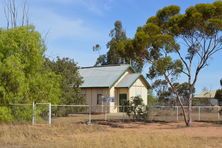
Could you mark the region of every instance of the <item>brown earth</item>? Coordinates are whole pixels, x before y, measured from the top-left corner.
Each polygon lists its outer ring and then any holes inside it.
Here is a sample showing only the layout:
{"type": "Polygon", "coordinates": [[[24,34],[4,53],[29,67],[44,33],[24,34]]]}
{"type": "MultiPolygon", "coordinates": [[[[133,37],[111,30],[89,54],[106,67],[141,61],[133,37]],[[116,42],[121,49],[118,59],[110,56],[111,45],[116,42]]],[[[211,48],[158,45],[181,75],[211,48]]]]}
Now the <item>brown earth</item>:
{"type": "Polygon", "coordinates": [[[209,123],[207,122],[193,122],[192,127],[186,127],[183,122],[156,122],[152,123],[132,122],[106,122],[102,121],[94,122],[94,124],[90,125],[72,122],[71,117],[66,118],[56,119],[52,126],[44,125],[34,125],[36,126],[20,124],[11,125],[3,124],[0,125],[0,147],[64,147],[97,147],[106,148],[125,147],[129,148],[140,147],[161,148],[167,147],[171,148],[172,147],[179,148],[177,147],[192,148],[201,147],[205,148],[212,147],[222,147],[222,123],[218,122],[209,123]]]}

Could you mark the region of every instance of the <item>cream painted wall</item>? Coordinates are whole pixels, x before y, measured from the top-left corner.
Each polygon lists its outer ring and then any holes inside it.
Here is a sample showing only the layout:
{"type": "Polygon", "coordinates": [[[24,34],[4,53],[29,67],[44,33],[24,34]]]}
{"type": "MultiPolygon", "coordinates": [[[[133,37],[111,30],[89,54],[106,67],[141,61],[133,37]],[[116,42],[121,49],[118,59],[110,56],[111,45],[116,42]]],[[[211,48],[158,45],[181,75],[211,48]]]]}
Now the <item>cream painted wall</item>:
{"type": "Polygon", "coordinates": [[[86,98],[87,104],[91,104],[92,101],[92,105],[97,105],[97,98],[97,94],[102,94],[102,96],[107,97],[109,97],[109,88],[82,88],[81,90],[82,94],[86,96],[86,98]],[[95,98],[96,98],[96,99],[92,99],[95,98]]]}
{"type": "Polygon", "coordinates": [[[146,89],[144,82],[140,79],[142,78],[138,79],[137,79],[135,83],[130,87],[129,92],[129,96],[130,98],[136,96],[140,95],[142,97],[144,104],[148,105],[147,104],[147,98],[148,92],[147,87],[146,89]]]}
{"type": "MultiPolygon", "coordinates": [[[[102,94],[102,96],[107,97],[109,97],[109,88],[83,88],[82,87],[81,92],[83,95],[84,96],[86,97],[86,102],[89,106],[91,103],[93,107],[92,108],[92,112],[103,112],[105,109],[105,107],[101,107],[101,105],[98,105],[97,107],[97,94],[102,94]]],[[[104,105],[106,105],[105,103],[104,105]]],[[[109,110],[108,108],[107,110],[109,110]]]]}
{"type": "Polygon", "coordinates": [[[133,73],[131,72],[133,71],[130,70],[126,71],[114,85],[114,86],[110,88],[110,97],[114,97],[115,95],[115,88],[118,83],[128,74],[133,73]]]}
{"type": "Polygon", "coordinates": [[[128,74],[133,73],[131,72],[133,71],[129,70],[127,71],[126,71],[114,85],[115,86],[111,87],[109,93],[110,97],[114,97],[115,99],[115,103],[113,104],[115,104],[112,110],[114,111],[112,112],[117,112],[118,100],[118,95],[119,97],[118,93],[118,89],[115,88],[118,83],[128,74]]]}

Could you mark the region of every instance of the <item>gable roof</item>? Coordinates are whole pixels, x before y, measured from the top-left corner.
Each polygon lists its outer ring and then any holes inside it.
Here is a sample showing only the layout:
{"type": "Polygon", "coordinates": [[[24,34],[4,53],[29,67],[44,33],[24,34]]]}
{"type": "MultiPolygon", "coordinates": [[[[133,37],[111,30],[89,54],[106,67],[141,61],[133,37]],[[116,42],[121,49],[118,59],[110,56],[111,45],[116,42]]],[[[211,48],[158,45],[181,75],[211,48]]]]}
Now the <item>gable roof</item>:
{"type": "Polygon", "coordinates": [[[128,88],[132,86],[137,79],[141,78],[145,84],[146,87],[149,88],[150,88],[150,86],[143,76],[139,73],[132,73],[134,74],[129,74],[124,77],[117,85],[116,87],[119,88],[128,88]]]}
{"type": "Polygon", "coordinates": [[[140,77],[140,74],[136,73],[132,73],[134,74],[129,74],[124,77],[117,85],[116,87],[130,87],[132,84],[133,83],[140,77]]]}
{"type": "Polygon", "coordinates": [[[79,87],[83,88],[87,88],[104,87],[111,87],[126,71],[130,69],[130,70],[134,71],[133,70],[130,66],[131,65],[117,65],[113,66],[106,66],[92,67],[88,67],[79,69],[79,72],[81,76],[82,76],[84,81],[82,85],[79,87]]]}
{"type": "Polygon", "coordinates": [[[197,95],[196,94],[194,98],[206,98],[210,99],[215,97],[216,91],[217,90],[212,90],[214,91],[204,91],[197,95]]]}

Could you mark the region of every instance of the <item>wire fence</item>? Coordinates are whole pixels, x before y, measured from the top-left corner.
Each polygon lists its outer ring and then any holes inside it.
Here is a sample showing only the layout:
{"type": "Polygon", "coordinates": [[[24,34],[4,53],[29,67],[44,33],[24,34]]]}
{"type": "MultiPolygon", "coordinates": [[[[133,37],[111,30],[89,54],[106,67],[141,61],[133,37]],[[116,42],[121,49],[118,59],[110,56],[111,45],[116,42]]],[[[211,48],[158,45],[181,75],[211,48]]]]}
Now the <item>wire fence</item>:
{"type": "MultiPolygon", "coordinates": [[[[15,121],[25,122],[35,124],[57,124],[78,123],[82,123],[91,124],[95,122],[102,121],[109,121],[122,122],[132,120],[132,116],[130,117],[127,115],[126,110],[127,106],[123,106],[97,105],[92,106],[88,105],[53,105],[50,103],[34,103],[32,104],[11,104],[10,107],[15,117],[15,121]]],[[[151,121],[164,121],[168,122],[183,121],[183,115],[181,107],[177,106],[152,106],[149,111],[148,120],[151,121]]],[[[192,106],[192,121],[221,121],[220,112],[222,107],[218,106],[192,106]]],[[[185,105],[185,110],[189,109],[185,105]]]]}

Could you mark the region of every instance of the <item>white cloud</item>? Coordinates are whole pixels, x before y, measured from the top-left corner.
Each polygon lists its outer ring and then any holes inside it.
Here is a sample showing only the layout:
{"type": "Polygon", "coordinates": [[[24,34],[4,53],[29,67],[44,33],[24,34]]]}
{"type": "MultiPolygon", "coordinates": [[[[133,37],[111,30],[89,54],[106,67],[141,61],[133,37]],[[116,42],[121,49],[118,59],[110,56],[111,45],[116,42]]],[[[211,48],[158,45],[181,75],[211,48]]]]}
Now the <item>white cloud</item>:
{"type": "Polygon", "coordinates": [[[35,24],[37,28],[40,32],[47,33],[48,31],[48,38],[52,39],[67,38],[74,38],[79,39],[84,38],[85,40],[95,38],[101,38],[102,36],[99,30],[96,29],[99,29],[89,25],[83,19],[79,18],[68,18],[50,10],[45,9],[41,8],[42,9],[37,9],[33,8],[31,12],[31,22],[35,24]]]}
{"type": "Polygon", "coordinates": [[[43,0],[39,0],[37,1],[41,3],[48,2],[54,4],[69,5],[74,6],[83,7],[83,9],[85,9],[97,15],[103,16],[105,12],[111,9],[111,6],[113,2],[113,0],[46,0],[48,1],[43,0]]]}

